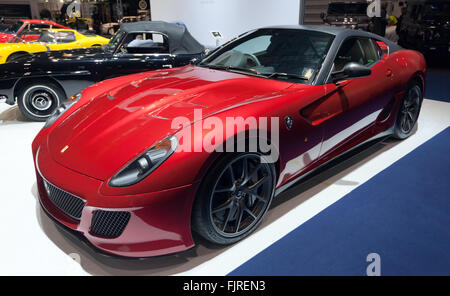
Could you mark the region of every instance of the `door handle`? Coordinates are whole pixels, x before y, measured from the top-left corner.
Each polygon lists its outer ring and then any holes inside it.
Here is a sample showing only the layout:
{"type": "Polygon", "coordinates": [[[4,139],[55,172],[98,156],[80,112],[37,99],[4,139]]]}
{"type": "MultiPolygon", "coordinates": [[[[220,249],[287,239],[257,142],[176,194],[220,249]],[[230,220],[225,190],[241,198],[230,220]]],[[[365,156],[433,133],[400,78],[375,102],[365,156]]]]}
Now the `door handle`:
{"type": "Polygon", "coordinates": [[[387,77],[391,77],[392,75],[392,70],[391,69],[387,69],[386,74],[387,77]]]}

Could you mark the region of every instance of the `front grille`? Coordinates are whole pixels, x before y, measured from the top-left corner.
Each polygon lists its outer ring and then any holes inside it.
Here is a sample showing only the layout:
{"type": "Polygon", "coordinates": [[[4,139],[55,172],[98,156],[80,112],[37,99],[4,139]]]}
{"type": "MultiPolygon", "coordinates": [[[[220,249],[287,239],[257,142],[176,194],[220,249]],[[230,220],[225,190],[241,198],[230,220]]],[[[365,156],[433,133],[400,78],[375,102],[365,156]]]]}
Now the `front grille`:
{"type": "Polygon", "coordinates": [[[129,212],[119,211],[108,211],[96,210],[93,214],[90,232],[95,235],[104,237],[113,238],[120,236],[129,222],[131,214],[129,212]]]}
{"type": "Polygon", "coordinates": [[[73,195],[58,188],[44,180],[45,187],[48,195],[48,197],[53,204],[64,213],[74,219],[80,220],[85,202],[81,199],[73,195]]]}

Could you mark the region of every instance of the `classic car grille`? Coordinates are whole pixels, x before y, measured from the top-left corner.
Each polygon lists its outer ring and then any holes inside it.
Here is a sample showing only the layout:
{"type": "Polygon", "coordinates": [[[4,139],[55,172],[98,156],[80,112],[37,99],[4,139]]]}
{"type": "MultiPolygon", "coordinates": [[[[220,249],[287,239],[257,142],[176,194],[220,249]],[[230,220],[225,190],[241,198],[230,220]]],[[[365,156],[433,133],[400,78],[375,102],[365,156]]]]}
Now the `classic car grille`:
{"type": "Polygon", "coordinates": [[[51,184],[46,181],[44,181],[48,197],[53,204],[64,213],[74,219],[80,220],[82,212],[85,202],[81,199],[73,195],[58,188],[51,184]]]}
{"type": "Polygon", "coordinates": [[[119,211],[106,211],[98,210],[93,213],[91,228],[90,232],[95,235],[111,238],[114,238],[120,236],[129,222],[131,214],[129,212],[119,211]]]}

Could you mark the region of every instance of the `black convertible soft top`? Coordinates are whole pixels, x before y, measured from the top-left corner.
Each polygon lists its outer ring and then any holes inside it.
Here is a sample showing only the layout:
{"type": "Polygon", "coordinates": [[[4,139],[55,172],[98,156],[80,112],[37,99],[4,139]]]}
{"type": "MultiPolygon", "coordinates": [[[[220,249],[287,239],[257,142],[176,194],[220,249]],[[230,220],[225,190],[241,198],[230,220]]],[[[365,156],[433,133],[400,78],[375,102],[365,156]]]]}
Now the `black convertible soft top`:
{"type": "Polygon", "coordinates": [[[170,53],[175,54],[197,54],[203,52],[205,48],[194,38],[192,36],[187,29],[187,28],[181,25],[174,24],[161,21],[140,21],[142,22],[126,23],[121,24],[120,29],[128,33],[133,32],[142,32],[149,31],[162,33],[168,36],[170,53]]]}

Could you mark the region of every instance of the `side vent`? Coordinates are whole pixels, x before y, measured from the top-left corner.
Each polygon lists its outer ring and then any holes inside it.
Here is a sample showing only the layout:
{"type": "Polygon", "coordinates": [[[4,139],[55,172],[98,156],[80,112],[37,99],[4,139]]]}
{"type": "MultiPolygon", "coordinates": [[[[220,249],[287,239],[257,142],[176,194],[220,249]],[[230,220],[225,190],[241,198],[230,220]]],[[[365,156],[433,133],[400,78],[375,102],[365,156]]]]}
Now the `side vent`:
{"type": "Polygon", "coordinates": [[[387,119],[391,113],[395,101],[394,98],[392,98],[384,109],[383,109],[378,118],[377,121],[381,122],[387,119]]]}

